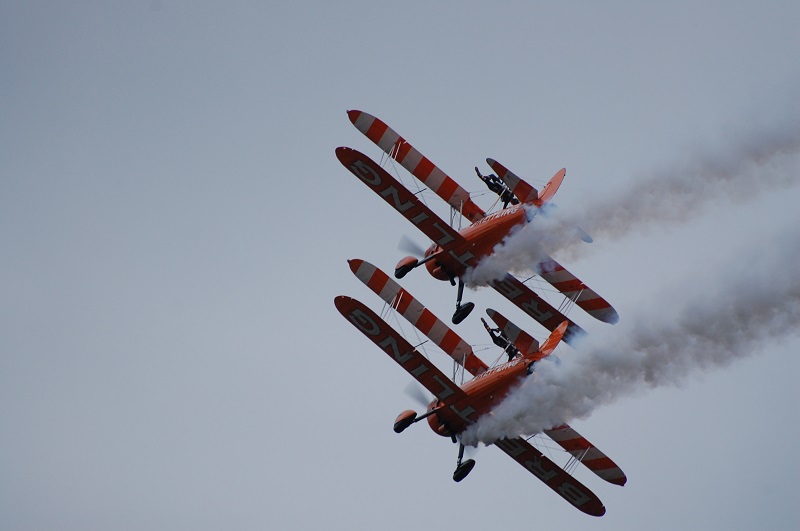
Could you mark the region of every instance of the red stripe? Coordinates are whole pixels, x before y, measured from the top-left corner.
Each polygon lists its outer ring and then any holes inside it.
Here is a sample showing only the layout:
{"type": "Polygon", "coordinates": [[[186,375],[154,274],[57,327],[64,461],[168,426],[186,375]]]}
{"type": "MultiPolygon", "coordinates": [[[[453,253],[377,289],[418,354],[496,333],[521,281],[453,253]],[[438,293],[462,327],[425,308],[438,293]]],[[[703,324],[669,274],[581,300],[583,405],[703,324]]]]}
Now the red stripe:
{"type": "Polygon", "coordinates": [[[462,214],[466,216],[470,221],[474,222],[484,217],[485,213],[474,203],[470,200],[467,200],[464,204],[462,208],[462,214]]]}
{"type": "Polygon", "coordinates": [[[582,282],[578,279],[568,280],[559,282],[555,282],[551,284],[555,288],[562,293],[580,291],[588,287],[582,282]]]}
{"type": "Polygon", "coordinates": [[[403,161],[408,154],[412,150],[412,146],[401,137],[399,137],[397,143],[401,145],[399,147],[397,150],[395,157],[394,157],[397,162],[402,164],[403,161]]]}
{"type": "Polygon", "coordinates": [[[430,160],[423,156],[415,169],[414,168],[413,174],[419,178],[424,181],[430,174],[433,170],[435,166],[430,160]]]}
{"type": "Polygon", "coordinates": [[[388,276],[384,274],[379,270],[376,269],[368,281],[367,286],[375,292],[379,294],[385,286],[388,280],[388,276]]]}
{"type": "Polygon", "coordinates": [[[616,464],[612,460],[607,457],[603,457],[594,459],[581,461],[585,466],[592,470],[606,470],[611,469],[618,468],[616,464]]]}
{"type": "Polygon", "coordinates": [[[449,201],[457,189],[459,185],[449,177],[443,181],[441,185],[437,191],[437,194],[449,201]]]}
{"type": "Polygon", "coordinates": [[[354,126],[360,115],[361,117],[362,112],[357,110],[350,110],[348,111],[347,112],[348,116],[351,122],[354,126]]]}
{"type": "Polygon", "coordinates": [[[383,135],[386,131],[388,129],[388,125],[384,123],[380,120],[375,118],[365,134],[370,140],[377,144],[381,139],[383,135]]]}
{"type": "Polygon", "coordinates": [[[399,292],[398,291],[396,306],[396,311],[404,315],[408,308],[414,299],[408,292],[401,288],[399,292]]]}
{"type": "Polygon", "coordinates": [[[448,329],[441,341],[440,347],[446,352],[452,354],[460,343],[460,339],[453,331],[448,329]]]}
{"type": "Polygon", "coordinates": [[[420,331],[427,335],[430,330],[438,320],[428,309],[424,309],[419,319],[415,325],[420,331]]]}
{"type": "Polygon", "coordinates": [[[583,450],[593,447],[587,440],[583,438],[579,438],[563,441],[557,441],[562,447],[568,451],[583,450]]]}
{"type": "Polygon", "coordinates": [[[594,299],[590,299],[576,302],[580,307],[587,311],[597,310],[601,310],[609,308],[610,304],[602,298],[598,298],[594,299]]]}
{"type": "Polygon", "coordinates": [[[551,273],[563,270],[565,268],[553,260],[550,260],[539,263],[542,273],[551,273]]]}

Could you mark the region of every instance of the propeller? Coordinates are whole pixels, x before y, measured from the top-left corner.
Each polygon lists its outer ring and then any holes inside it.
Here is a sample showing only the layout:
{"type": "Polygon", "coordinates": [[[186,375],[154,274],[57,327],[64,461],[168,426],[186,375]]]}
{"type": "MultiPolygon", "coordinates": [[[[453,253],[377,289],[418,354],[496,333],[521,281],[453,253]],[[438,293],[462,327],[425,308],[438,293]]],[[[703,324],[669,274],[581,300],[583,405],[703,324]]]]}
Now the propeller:
{"type": "Polygon", "coordinates": [[[407,395],[413,399],[421,406],[426,409],[432,400],[418,383],[414,381],[411,381],[405,386],[404,391],[407,395]]]}
{"type": "Polygon", "coordinates": [[[403,235],[400,240],[398,244],[398,249],[419,258],[424,257],[425,249],[423,248],[408,236],[403,235]]]}

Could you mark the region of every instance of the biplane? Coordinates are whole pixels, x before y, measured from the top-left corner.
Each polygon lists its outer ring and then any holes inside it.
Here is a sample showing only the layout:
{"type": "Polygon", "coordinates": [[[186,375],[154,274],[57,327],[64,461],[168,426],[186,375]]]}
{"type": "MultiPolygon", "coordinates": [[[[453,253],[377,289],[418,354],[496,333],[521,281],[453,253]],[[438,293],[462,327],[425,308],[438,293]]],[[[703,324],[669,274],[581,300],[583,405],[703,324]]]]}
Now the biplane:
{"type": "MultiPolygon", "coordinates": [[[[554,196],[566,174],[565,168],[558,171],[540,191],[493,159],[486,159],[489,165],[498,175],[482,176],[476,167],[477,174],[501,199],[505,208],[488,214],[473,201],[469,193],[381,120],[365,112],[350,109],[348,116],[355,127],[426,186],[447,202],[453,210],[468,220],[470,225],[458,230],[440,218],[418,197],[404,186],[381,166],[365,155],[348,147],[338,147],[335,154],[345,167],[426,235],[433,242],[421,257],[408,256],[399,261],[394,270],[395,278],[402,278],[413,269],[423,265],[434,278],[458,285],[455,311],[452,318],[454,324],[460,323],[474,308],[473,302],[462,303],[465,273],[494,252],[495,248],[522,225],[532,221],[554,196]]],[[[618,322],[618,314],[610,304],[552,258],[545,255],[538,264],[531,264],[534,271],[571,301],[595,318],[608,323],[618,322]]],[[[491,280],[490,285],[526,313],[552,332],[565,321],[569,322],[563,339],[569,343],[584,332],[581,328],[531,289],[523,282],[509,273],[502,278],[491,280]]]]}
{"type": "MultiPolygon", "coordinates": [[[[492,329],[484,322],[494,341],[508,356],[510,361],[490,367],[475,355],[471,346],[384,272],[366,261],[356,259],[348,261],[351,271],[389,306],[413,325],[451,358],[458,368],[471,374],[474,378],[459,386],[366,305],[349,296],[338,296],[333,300],[338,311],[354,326],[394,360],[434,396],[422,415],[408,409],[397,416],[392,429],[399,434],[413,424],[426,419],[433,432],[459,443],[458,457],[453,479],[457,482],[463,480],[476,464],[473,459],[464,460],[464,446],[461,436],[467,428],[492,411],[511,391],[536,372],[536,363],[550,355],[566,333],[569,322],[563,321],[541,345],[531,336],[494,310],[487,310],[487,314],[499,327],[492,329]]],[[[572,456],[566,468],[562,468],[546,456],[524,436],[501,438],[490,443],[503,451],[576,508],[591,516],[603,516],[605,508],[597,496],[569,473],[570,463],[579,462],[604,480],[622,487],[626,482],[626,476],[614,462],[567,424],[562,424],[544,432],[572,456]]]]}

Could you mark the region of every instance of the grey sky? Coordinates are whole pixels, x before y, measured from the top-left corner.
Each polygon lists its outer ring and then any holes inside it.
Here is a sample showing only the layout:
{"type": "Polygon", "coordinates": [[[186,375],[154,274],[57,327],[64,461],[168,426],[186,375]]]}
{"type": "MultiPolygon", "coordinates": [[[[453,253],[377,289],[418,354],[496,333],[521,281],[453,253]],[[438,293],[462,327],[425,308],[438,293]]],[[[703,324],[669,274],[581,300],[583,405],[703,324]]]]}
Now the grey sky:
{"type": "MultiPolygon", "coordinates": [[[[782,270],[746,269],[771,247],[800,239],[797,144],[783,159],[770,158],[770,180],[741,161],[742,147],[797,136],[800,94],[800,6],[795,2],[574,3],[556,6],[526,2],[478,3],[153,2],[1,2],[0,7],[0,495],[0,529],[359,529],[553,527],[564,529],[796,529],[800,467],[796,377],[800,368],[796,330],[765,339],[742,358],[714,370],[692,370],[675,381],[622,394],[572,425],[622,466],[630,481],[619,489],[578,468],[575,475],[601,497],[609,512],[597,521],[578,513],[494,448],[479,449],[476,470],[460,485],[451,480],[457,448],[421,425],[399,436],[390,431],[396,414],[415,405],[402,391],[409,378],[347,324],[333,308],[334,295],[352,295],[378,311],[381,302],[352,277],[345,260],[361,257],[389,271],[403,254],[395,248],[403,233],[424,244],[425,239],[339,165],[333,150],[343,144],[378,158],[378,151],[350,124],[344,111],[358,108],[382,118],[470,191],[483,191],[471,168],[490,156],[537,184],[565,165],[568,174],[556,200],[565,214],[602,212],[643,182],[680,181],[675,174],[700,162],[730,163],[738,186],[713,193],[666,223],[639,220],[571,256],[564,264],[615,305],[624,324],[647,314],[656,326],[720,287],[738,291],[796,275],[796,263],[782,270]]],[[[452,312],[454,290],[418,271],[402,283],[443,319],[452,312]]],[[[469,292],[479,312],[494,306],[542,340],[545,331],[520,317],[497,293],[469,292]]],[[[469,341],[485,346],[488,338],[474,315],[457,329],[469,341]]],[[[608,331],[577,310],[570,315],[598,336],[608,331]]],[[[487,349],[478,353],[489,363],[499,354],[487,349]]]]}

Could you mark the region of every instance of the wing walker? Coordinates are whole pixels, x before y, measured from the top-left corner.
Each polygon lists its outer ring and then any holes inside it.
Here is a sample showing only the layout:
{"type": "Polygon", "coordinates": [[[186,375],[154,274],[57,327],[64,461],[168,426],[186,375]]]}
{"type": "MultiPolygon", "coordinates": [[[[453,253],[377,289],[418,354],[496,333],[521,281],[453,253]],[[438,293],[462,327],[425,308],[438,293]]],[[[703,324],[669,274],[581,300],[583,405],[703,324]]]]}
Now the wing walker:
{"type": "MultiPolygon", "coordinates": [[[[395,433],[425,419],[434,432],[460,444],[453,480],[461,482],[474,467],[475,460],[464,460],[463,433],[483,416],[491,413],[509,393],[536,372],[536,363],[550,355],[562,340],[569,343],[584,333],[582,329],[509,272],[489,285],[550,331],[549,337],[540,345],[533,337],[492,308],[486,312],[495,327],[481,319],[494,344],[501,348],[509,361],[490,367],[475,355],[471,346],[382,270],[360,258],[347,261],[355,276],[448,355],[456,366],[473,377],[459,386],[366,305],[346,295],[334,298],[336,309],[355,327],[395,361],[434,396],[425,412],[403,411],[394,422],[395,433]]],[[[516,228],[535,219],[538,212],[551,200],[564,178],[565,170],[560,170],[540,192],[491,158],[486,161],[497,175],[484,176],[475,168],[479,178],[497,195],[504,208],[488,215],[470,199],[471,195],[379,119],[360,111],[347,111],[354,126],[471,223],[461,231],[444,222],[417,197],[368,156],[345,146],[337,149],[335,154],[346,168],[433,241],[422,257],[403,257],[393,272],[398,279],[423,264],[433,277],[458,286],[456,308],[451,321],[457,325],[474,309],[474,303],[462,303],[465,273],[487,257],[516,228]]],[[[577,509],[593,516],[602,516],[606,509],[596,495],[522,436],[501,438],[493,443],[577,509]]],[[[615,323],[619,316],[612,306],[549,256],[534,267],[540,276],[575,304],[600,321],[615,323]]],[[[566,423],[543,432],[572,456],[566,470],[577,461],[609,483],[624,485],[627,479],[621,468],[566,423]]]]}

